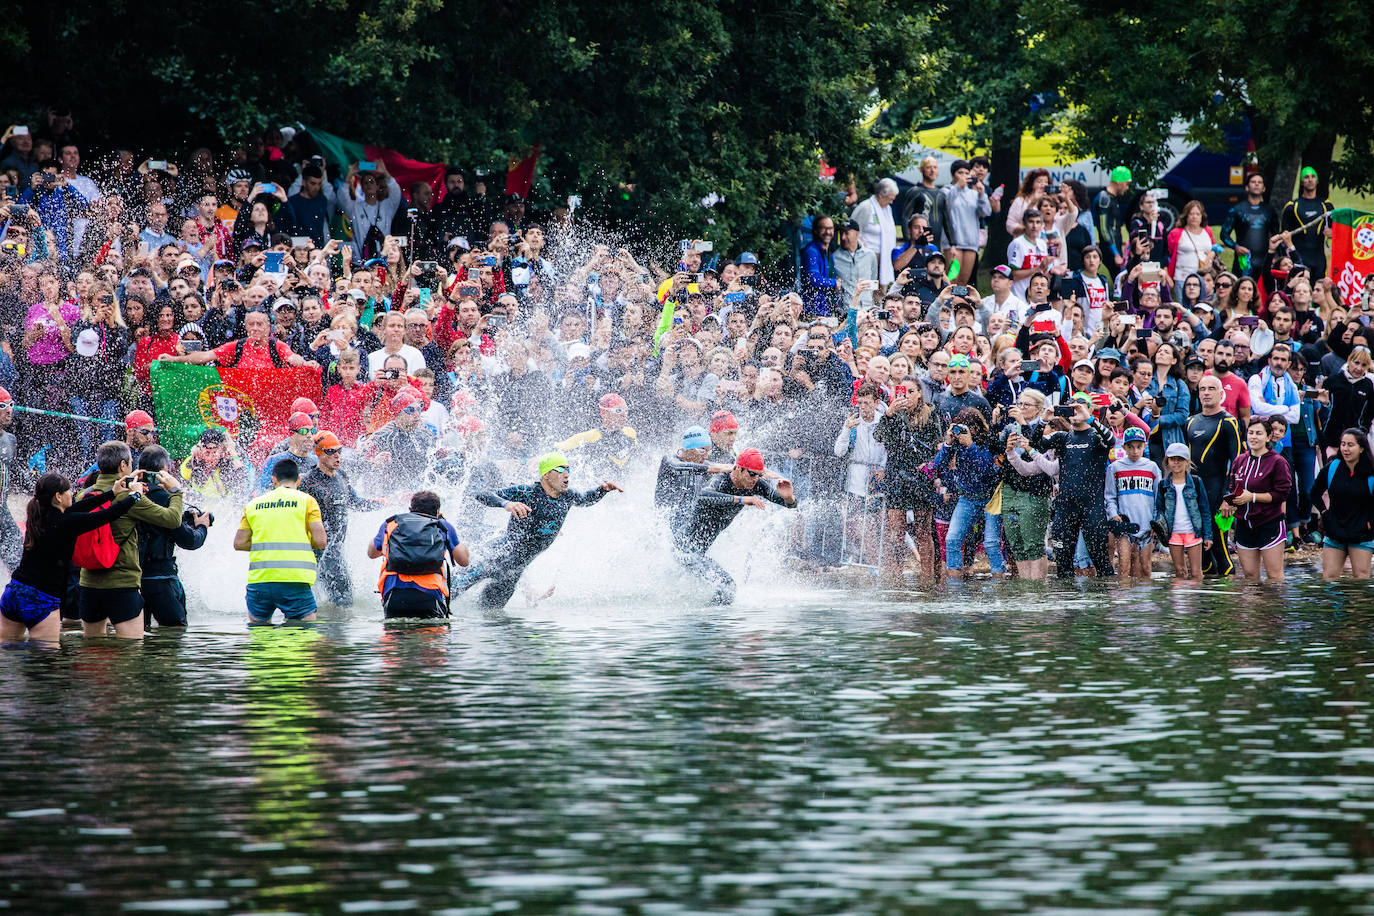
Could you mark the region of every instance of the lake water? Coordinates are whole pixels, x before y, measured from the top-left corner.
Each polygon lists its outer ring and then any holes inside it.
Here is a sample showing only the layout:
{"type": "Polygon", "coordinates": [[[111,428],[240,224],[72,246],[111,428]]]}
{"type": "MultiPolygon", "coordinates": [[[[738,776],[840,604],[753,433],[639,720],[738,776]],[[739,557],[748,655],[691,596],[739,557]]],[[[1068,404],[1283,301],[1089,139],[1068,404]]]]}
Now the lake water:
{"type": "Polygon", "coordinates": [[[186,634],[156,633],[140,645],[68,636],[56,651],[14,646],[0,654],[0,901],[16,912],[580,913],[1203,912],[1369,912],[1374,909],[1374,752],[1369,717],[1374,606],[1367,583],[1328,586],[1299,571],[1282,587],[1157,582],[1128,590],[1090,581],[1054,589],[974,581],[937,595],[808,589],[777,568],[748,572],[734,555],[765,529],[744,532],[722,549],[744,582],[736,607],[709,610],[660,563],[590,566],[603,548],[581,547],[599,518],[591,514],[530,575],[563,583],[549,602],[487,614],[461,603],[449,626],[387,627],[365,590],[376,565],[358,561],[359,605],[309,628],[246,629],[240,607],[244,558],[221,551],[187,560],[193,626],[186,634]]]}

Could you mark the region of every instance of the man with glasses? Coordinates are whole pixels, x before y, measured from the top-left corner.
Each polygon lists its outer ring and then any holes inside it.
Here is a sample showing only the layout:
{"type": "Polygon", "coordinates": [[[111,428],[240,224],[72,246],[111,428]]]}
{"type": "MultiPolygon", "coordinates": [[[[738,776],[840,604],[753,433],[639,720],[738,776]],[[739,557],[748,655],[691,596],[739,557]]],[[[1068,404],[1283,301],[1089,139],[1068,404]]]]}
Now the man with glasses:
{"type": "Polygon", "coordinates": [[[431,338],[431,324],[425,309],[418,307],[410,307],[404,314],[405,325],[404,342],[418,351],[423,359],[425,366],[434,373],[436,396],[446,403],[452,393],[443,353],[431,338]]]}
{"type": "Polygon", "coordinates": [[[817,324],[811,326],[807,334],[804,351],[807,358],[807,373],[814,386],[828,397],[841,396],[848,398],[853,391],[853,377],[848,368],[833,352],[833,340],[829,329],[825,325],[817,324]]]}
{"type": "Polygon", "coordinates": [[[317,578],[329,600],[340,607],[352,606],[353,600],[350,577],[343,552],[348,530],[348,514],[350,510],[369,511],[379,508],[382,502],[358,496],[342,466],[342,443],[332,431],[321,431],[314,437],[314,451],[318,463],[300,480],[299,489],[313,497],[319,505],[322,520],[327,536],[326,548],[316,551],[317,578]]]}
{"type": "Polygon", "coordinates": [[[392,420],[370,435],[364,451],[364,456],[374,468],[387,474],[392,484],[418,480],[424,476],[429,465],[429,454],[435,443],[435,431],[421,421],[425,406],[423,395],[407,386],[391,400],[396,413],[392,420]]]}
{"type": "Polygon", "coordinates": [[[750,448],[741,452],[731,470],[716,475],[702,488],[690,518],[674,532],[675,559],[684,568],[713,589],[711,604],[728,605],[733,603],[736,589],[733,578],[718,564],[706,556],[713,543],[745,506],[763,510],[765,500],[790,508],[797,506],[792,483],[783,477],[775,481],[762,479],[766,473],[763,457],[758,449],[750,448]]]}
{"type": "Polygon", "coordinates": [[[290,415],[288,422],[289,434],[286,451],[269,455],[258,477],[257,486],[259,493],[272,488],[273,470],[278,462],[285,459],[293,459],[297,468],[311,469],[318,464],[314,448],[314,437],[317,432],[314,422],[308,414],[301,412],[295,412],[290,415]]]}
{"type": "Polygon", "coordinates": [[[487,559],[471,568],[463,577],[459,588],[465,591],[484,581],[489,583],[478,600],[484,608],[502,608],[509,602],[525,569],[554,542],[572,506],[592,506],[611,491],[624,492],[614,481],[606,481],[595,488],[581,492],[569,490],[570,469],[568,459],[561,452],[550,452],[540,457],[538,465],[540,476],[537,482],[507,487],[500,490],[472,494],[478,502],[490,507],[503,509],[511,514],[506,533],[487,549],[487,559]]]}

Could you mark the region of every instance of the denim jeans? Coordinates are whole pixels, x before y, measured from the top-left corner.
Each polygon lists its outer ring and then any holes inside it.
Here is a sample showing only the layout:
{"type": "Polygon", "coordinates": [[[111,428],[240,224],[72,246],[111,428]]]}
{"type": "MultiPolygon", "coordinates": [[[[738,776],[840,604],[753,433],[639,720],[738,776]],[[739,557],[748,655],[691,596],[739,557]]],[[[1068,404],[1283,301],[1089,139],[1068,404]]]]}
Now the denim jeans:
{"type": "Polygon", "coordinates": [[[983,544],[993,573],[1005,573],[1005,565],[1000,545],[1001,533],[1001,516],[989,514],[983,511],[984,502],[976,502],[961,496],[958,500],[951,520],[946,542],[946,564],[948,570],[962,570],[965,565],[963,561],[963,544],[973,529],[981,512],[984,520],[983,544]]]}
{"type": "Polygon", "coordinates": [[[1287,507],[1287,520],[1290,527],[1307,524],[1311,515],[1312,508],[1309,494],[1315,481],[1315,476],[1320,466],[1317,455],[1317,449],[1310,446],[1292,446],[1285,454],[1291,465],[1293,473],[1294,492],[1289,495],[1287,507]]]}
{"type": "MultiPolygon", "coordinates": [[[[80,460],[84,462],[89,460],[93,455],[96,445],[107,440],[123,440],[123,429],[112,425],[108,426],[84,421],[75,421],[80,450],[80,460]]],[[[69,400],[71,412],[77,415],[97,417],[112,421],[119,421],[119,400],[111,398],[96,401],[77,395],[71,395],[69,400]]]]}

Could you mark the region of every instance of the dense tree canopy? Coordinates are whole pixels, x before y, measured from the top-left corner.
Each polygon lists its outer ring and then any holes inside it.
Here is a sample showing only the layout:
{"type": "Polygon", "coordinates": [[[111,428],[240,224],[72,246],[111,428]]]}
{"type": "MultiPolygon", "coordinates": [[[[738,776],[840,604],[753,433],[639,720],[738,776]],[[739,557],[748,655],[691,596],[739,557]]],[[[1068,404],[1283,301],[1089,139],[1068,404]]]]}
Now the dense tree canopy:
{"type": "Polygon", "coordinates": [[[818,157],[862,182],[900,164],[904,132],[932,113],[968,113],[977,118],[979,137],[1011,170],[1021,129],[1070,128],[1069,156],[1128,163],[1148,177],[1160,167],[1171,118],[1183,118],[1206,140],[1240,113],[1251,115],[1262,160],[1319,155],[1343,135],[1349,151],[1337,174],[1347,187],[1374,187],[1370,43],[1373,19],[1359,0],[1152,0],[1146,4],[1076,0],[973,0],[957,8],[873,0],[681,4],[622,0],[478,3],[467,0],[244,0],[229,6],[114,0],[52,8],[31,5],[0,28],[19,64],[1,107],[16,119],[52,102],[71,105],[87,144],[124,145],[146,153],[173,154],[197,144],[228,142],[246,130],[299,121],[422,158],[496,168],[540,143],[542,184],[549,194],[581,193],[591,209],[679,230],[756,241],[783,215],[794,215],[821,198],[818,157]],[[879,102],[896,103],[883,131],[864,130],[865,115],[879,102]],[[711,193],[724,199],[708,211],[698,202],[711,193]]]}

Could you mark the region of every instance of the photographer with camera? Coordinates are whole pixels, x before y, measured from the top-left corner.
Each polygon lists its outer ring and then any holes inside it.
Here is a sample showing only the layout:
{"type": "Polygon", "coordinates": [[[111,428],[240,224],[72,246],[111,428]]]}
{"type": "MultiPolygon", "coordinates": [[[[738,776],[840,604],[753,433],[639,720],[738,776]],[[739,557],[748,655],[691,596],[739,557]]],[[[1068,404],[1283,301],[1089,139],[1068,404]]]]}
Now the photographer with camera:
{"type": "MultiPolygon", "coordinates": [[[[214,516],[195,507],[183,508],[179,525],[173,528],[142,522],[137,525],[139,555],[142,573],[141,586],[144,608],[144,627],[150,629],[152,620],[162,627],[187,625],[187,607],[185,591],[180,578],[174,549],[197,550],[204,544],[214,516]]],[[[160,445],[150,445],[144,448],[139,458],[139,467],[147,483],[146,498],[161,508],[170,506],[172,495],[163,485],[161,473],[170,467],[170,455],[160,445]]]]}
{"type": "Polygon", "coordinates": [[[1056,573],[1060,579],[1071,578],[1075,575],[1074,553],[1081,533],[1097,576],[1107,576],[1113,573],[1108,546],[1104,496],[1108,466],[1115,441],[1110,429],[1093,415],[1090,397],[1084,393],[1077,393],[1066,403],[1054,408],[1055,419],[1069,422],[1069,427],[1045,436],[1042,428],[1033,431],[1030,447],[1043,451],[1053,451],[1060,464],[1059,493],[1055,500],[1050,533],[1050,543],[1055,555],[1056,573]]]}
{"type": "Polygon", "coordinates": [[[91,201],[69,185],[68,178],[60,172],[61,165],[56,159],[47,159],[40,163],[39,170],[33,173],[29,181],[29,186],[19,198],[21,204],[33,206],[41,218],[44,226],[52,232],[59,258],[65,260],[76,256],[79,241],[74,230],[75,221],[86,211],[91,201]]]}

